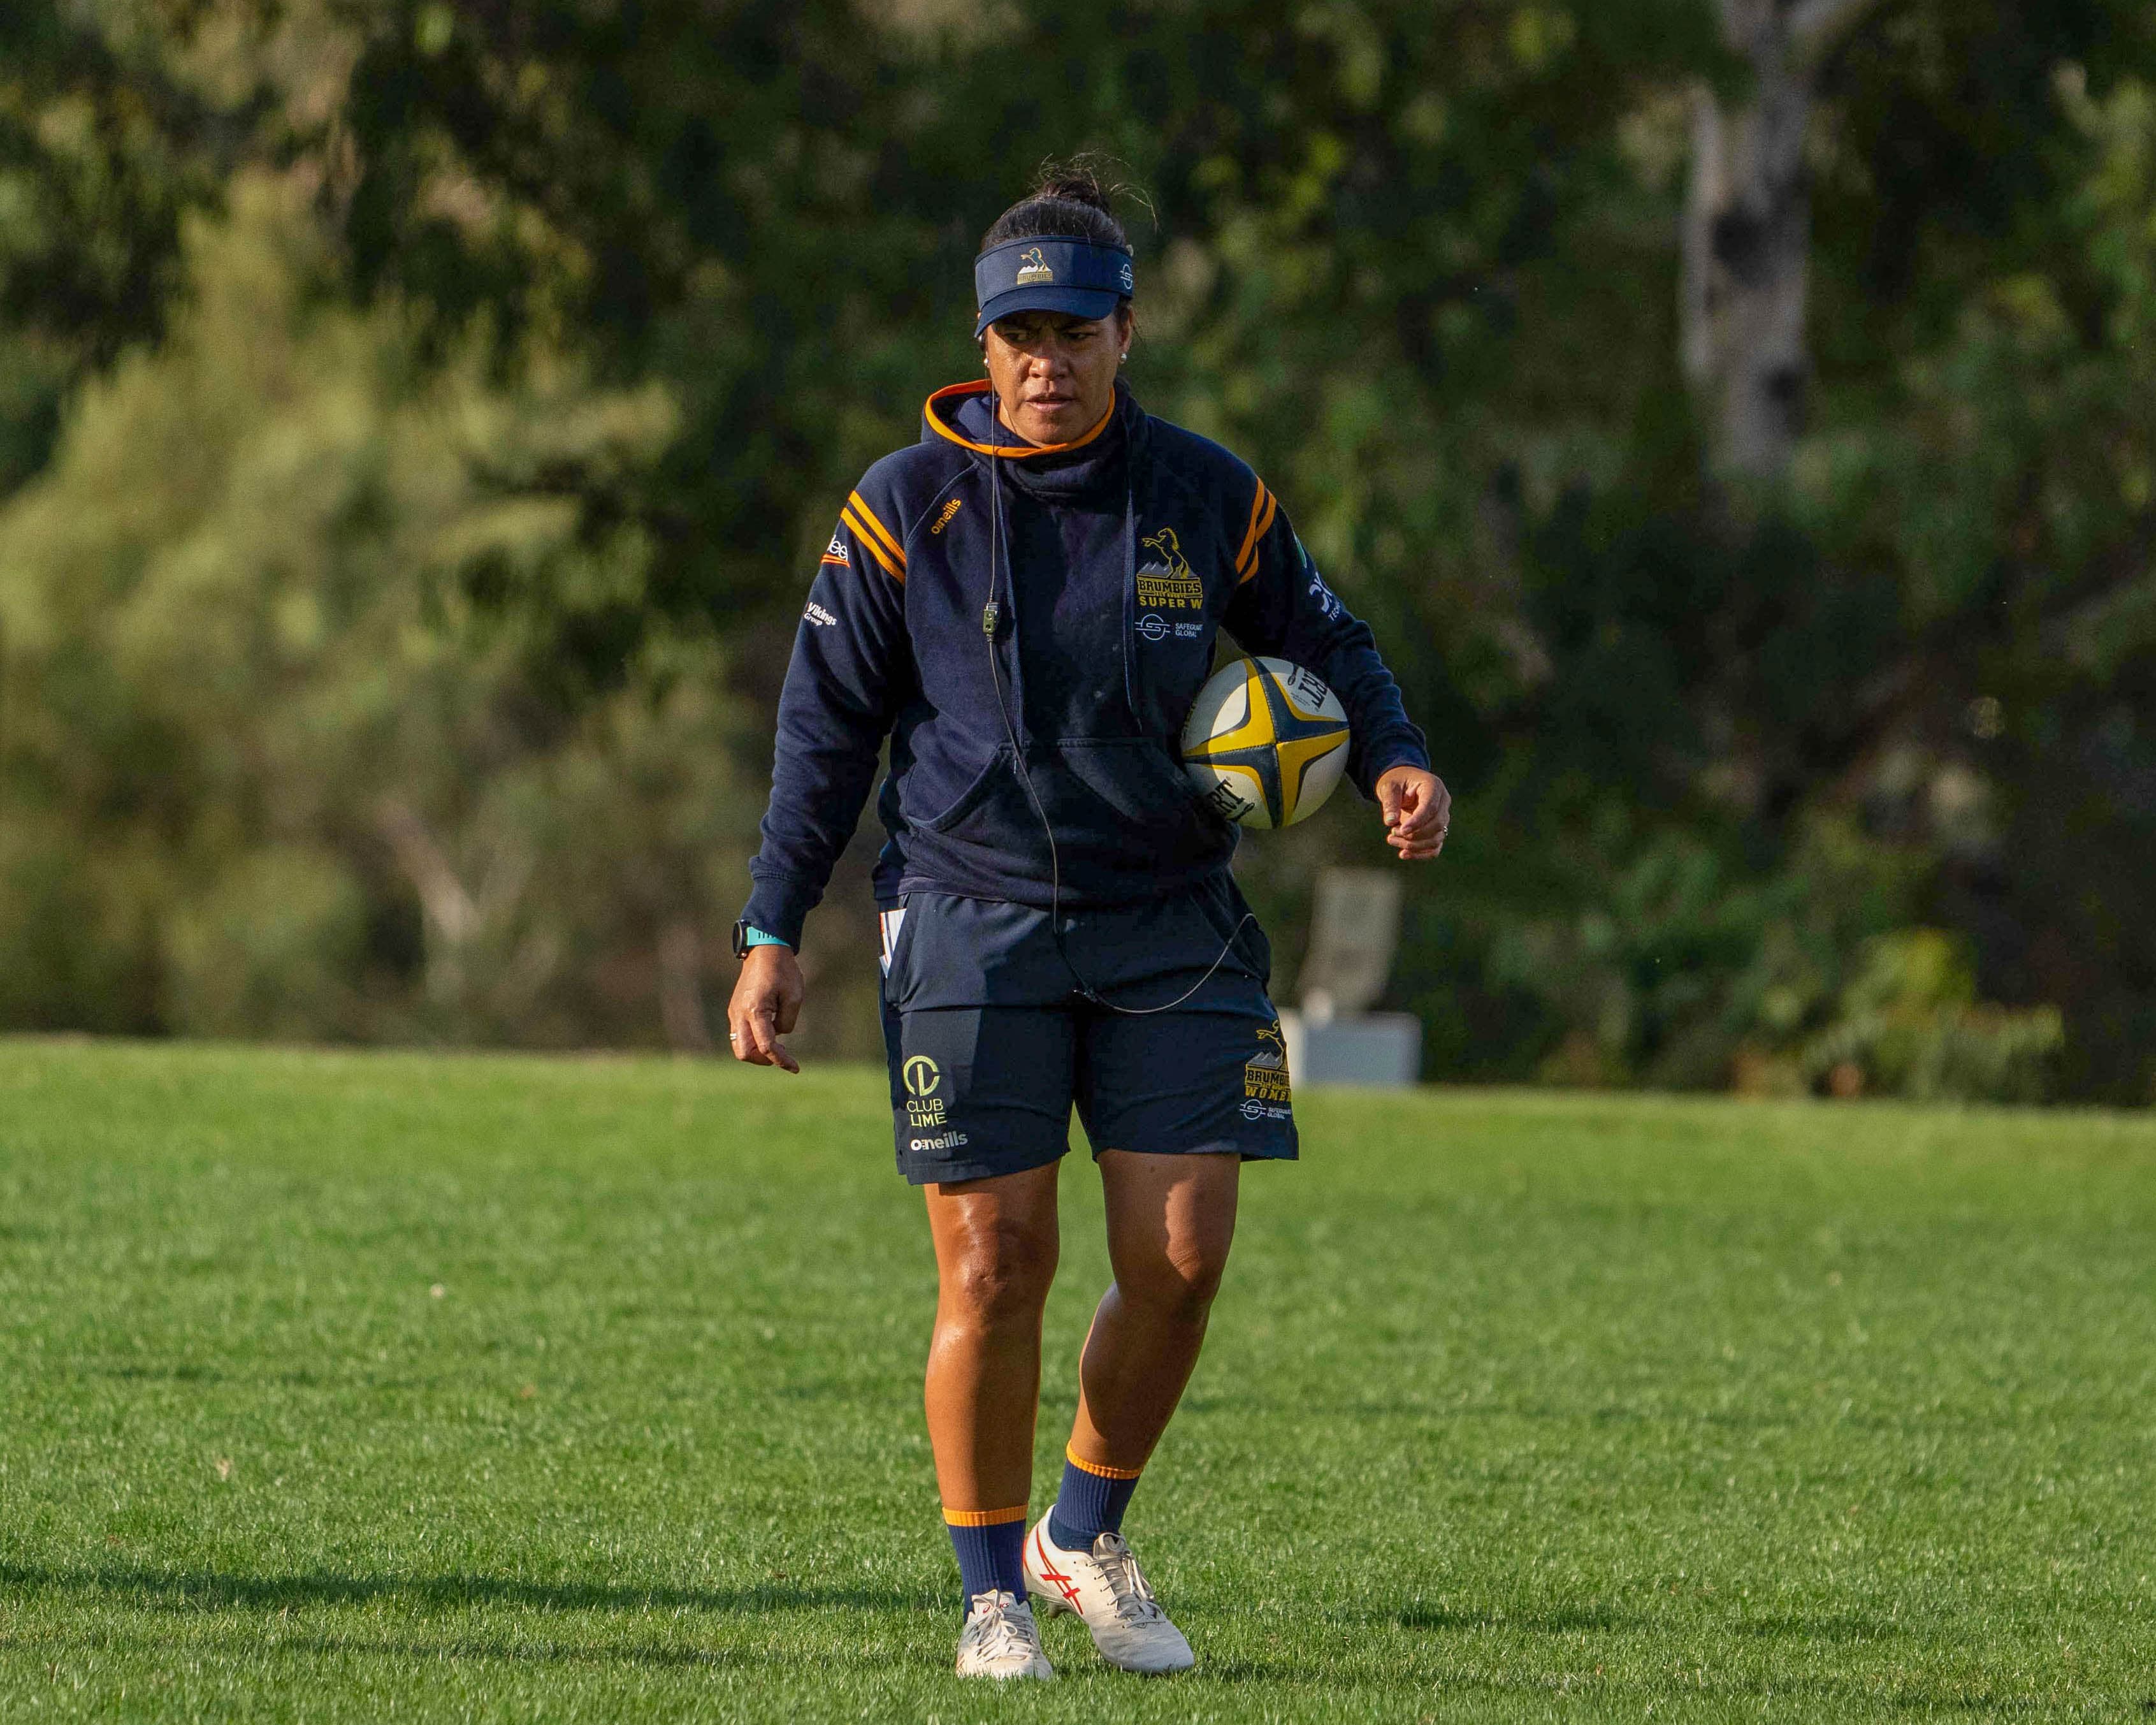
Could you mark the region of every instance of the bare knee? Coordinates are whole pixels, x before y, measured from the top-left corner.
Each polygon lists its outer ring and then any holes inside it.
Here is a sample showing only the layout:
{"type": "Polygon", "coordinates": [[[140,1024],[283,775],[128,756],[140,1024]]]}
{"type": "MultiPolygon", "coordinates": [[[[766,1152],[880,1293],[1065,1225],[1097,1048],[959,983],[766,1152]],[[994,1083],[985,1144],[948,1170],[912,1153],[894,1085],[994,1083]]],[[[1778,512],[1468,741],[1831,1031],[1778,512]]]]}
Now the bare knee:
{"type": "Polygon", "coordinates": [[[1122,1299],[1163,1321],[1187,1325],[1203,1325],[1218,1292],[1228,1259],[1226,1243],[1172,1242],[1162,1251],[1147,1254],[1138,1263],[1117,1265],[1116,1288],[1122,1299]]]}
{"type": "Polygon", "coordinates": [[[1055,1233],[1009,1222],[998,1222],[967,1230],[942,1279],[947,1315],[968,1325],[991,1330],[1037,1322],[1056,1268],[1058,1244],[1055,1233]]]}

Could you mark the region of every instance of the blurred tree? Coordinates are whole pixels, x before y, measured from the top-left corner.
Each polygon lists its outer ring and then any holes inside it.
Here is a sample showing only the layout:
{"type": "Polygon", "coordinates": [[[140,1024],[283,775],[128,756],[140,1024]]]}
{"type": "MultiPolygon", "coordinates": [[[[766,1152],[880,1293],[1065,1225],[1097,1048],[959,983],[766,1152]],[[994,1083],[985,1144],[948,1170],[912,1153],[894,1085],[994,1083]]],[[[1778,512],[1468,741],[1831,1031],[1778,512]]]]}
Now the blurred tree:
{"type": "Polygon", "coordinates": [[[522,631],[475,612],[470,590],[492,581],[543,580],[567,593],[635,590],[648,549],[633,526],[593,537],[572,502],[536,496],[535,476],[565,462],[592,473],[642,463],[673,434],[675,413],[662,389],[598,390],[536,350],[516,380],[491,379],[475,356],[454,353],[426,368],[393,301],[363,316],[319,301],[327,267],[296,184],[244,176],[231,184],[232,222],[190,228],[187,301],[161,353],[130,358],[81,401],[54,465],[0,519],[0,1022],[225,1035],[708,1044],[701,1015],[704,971],[723,948],[707,911],[742,862],[753,803],[726,778],[737,718],[722,696],[723,660],[708,632],[648,640],[608,700],[566,713],[534,678],[522,631]]]}
{"type": "MultiPolygon", "coordinates": [[[[846,485],[914,427],[927,389],[970,371],[968,265],[978,234],[1050,152],[1106,148],[1147,188],[1136,385],[1149,405],[1235,446],[1265,471],[1328,575],[1377,626],[1462,800],[1445,865],[1417,878],[1401,980],[1446,1073],[1684,1084],[1826,1082],[1808,1053],[1863,1017],[1871,1088],[1951,1084],[2147,1099],[2156,1080],[2146,788],[2144,242],[2151,15],[2120,0],[1997,8],[1964,0],[1654,0],[1640,6],[1179,0],[1106,12],[1064,0],[441,4],[439,0],[30,0],[1,29],[0,344],[14,343],[18,474],[44,458],[61,389],[136,340],[149,345],[84,402],[59,466],[0,525],[0,748],[8,816],[8,1022],[331,1027],[335,1033],[699,1038],[696,976],[707,929],[732,914],[768,742],[736,715],[768,711],[801,587],[846,485]],[[271,178],[326,224],[249,213],[175,274],[181,214],[271,178]],[[245,327],[228,286],[265,247],[285,259],[247,312],[281,333],[225,383],[202,356],[245,327]],[[136,636],[198,645],[207,675],[131,671],[136,636]],[[2063,1009],[2066,1051],[1970,1000],[2063,1009]],[[309,605],[334,621],[305,652],[275,645],[309,605]],[[271,483],[258,420],[308,460],[271,483]],[[1965,1059],[1979,1019],[2020,1053],[1965,1059]],[[260,502],[284,485],[297,505],[281,540],[260,502]],[[183,279],[203,307],[158,334],[183,279]],[[217,602],[178,605],[180,568],[217,602]]],[[[1291,960],[1310,868],[1371,852],[1366,817],[1343,801],[1315,823],[1245,848],[1243,872],[1291,960]]],[[[871,1045],[873,976],[850,873],[811,934],[834,1043],[871,1045]]]]}
{"type": "Polygon", "coordinates": [[[1691,92],[1692,149],[1684,231],[1682,358],[1686,373],[1702,397],[1717,467],[1758,478],[1778,478],[1784,472],[1799,434],[1810,368],[1807,353],[1806,291],[1810,263],[1810,163],[1818,80],[1840,43],[1879,0],[1718,0],[1724,38],[1745,62],[1750,84],[1739,103],[1727,103],[1703,82],[1691,92]]]}
{"type": "Polygon", "coordinates": [[[42,465],[56,435],[61,398],[86,368],[109,361],[125,342],[155,334],[174,282],[178,224],[183,210],[215,199],[220,177],[208,138],[212,116],[169,76],[155,39],[131,43],[57,0],[15,0],[0,11],[0,496],[42,465]]]}
{"type": "Polygon", "coordinates": [[[1897,368],[1894,411],[1845,423],[1799,464],[1804,497],[1833,556],[1881,571],[1901,594],[1901,616],[1877,670],[1866,749],[1849,775],[1877,829],[1935,845],[1943,862],[1938,910],[1974,937],[1976,981],[1994,999],[2061,1003],[2069,1016],[2066,1084],[2076,1094],[2143,1102],[2156,1094],[2156,878],[2146,866],[2156,823],[2156,593],[2147,569],[2156,506],[2151,348],[2155,342],[2156,101],[2145,81],[2120,79],[2100,98],[2071,65],[2057,71],[2052,97],[2076,149],[2060,151],[2074,175],[1991,273],[1972,268],[1957,319],[1897,368]]]}

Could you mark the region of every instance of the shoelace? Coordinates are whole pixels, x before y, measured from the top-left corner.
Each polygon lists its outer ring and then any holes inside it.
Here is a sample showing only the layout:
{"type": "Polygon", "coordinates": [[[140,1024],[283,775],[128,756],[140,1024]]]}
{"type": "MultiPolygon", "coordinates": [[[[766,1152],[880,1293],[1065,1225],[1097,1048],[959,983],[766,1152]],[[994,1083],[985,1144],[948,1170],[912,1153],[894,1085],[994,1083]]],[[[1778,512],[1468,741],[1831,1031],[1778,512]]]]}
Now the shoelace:
{"type": "Polygon", "coordinates": [[[1130,1548],[1118,1534],[1103,1533],[1096,1542],[1093,1556],[1114,1598],[1116,1613],[1120,1622],[1134,1625],[1158,1621],[1163,1615],[1148,1583],[1145,1579],[1130,1548]]]}
{"type": "Polygon", "coordinates": [[[1014,1596],[1006,1590],[997,1590],[974,1596],[968,1625],[969,1630],[978,1625],[978,1636],[983,1655],[993,1661],[1020,1654],[1029,1656],[1037,1650],[1037,1640],[1019,1626],[1014,1596]]]}

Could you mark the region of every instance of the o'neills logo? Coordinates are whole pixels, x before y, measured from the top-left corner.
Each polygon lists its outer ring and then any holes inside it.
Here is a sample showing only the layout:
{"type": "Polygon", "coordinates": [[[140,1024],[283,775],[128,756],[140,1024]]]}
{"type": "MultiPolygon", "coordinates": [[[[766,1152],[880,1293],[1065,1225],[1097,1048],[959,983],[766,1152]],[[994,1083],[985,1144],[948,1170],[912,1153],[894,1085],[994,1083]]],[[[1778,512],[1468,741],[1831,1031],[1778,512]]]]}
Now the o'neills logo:
{"type": "Polygon", "coordinates": [[[1020,266],[1016,274],[1015,282],[1018,286],[1053,282],[1055,279],[1053,270],[1047,265],[1041,247],[1033,247],[1020,254],[1020,266]]]}
{"type": "Polygon", "coordinates": [[[910,1141],[910,1149],[914,1151],[939,1151],[965,1146],[970,1141],[968,1135],[961,1132],[952,1131],[932,1138],[915,1138],[910,1141]]]}

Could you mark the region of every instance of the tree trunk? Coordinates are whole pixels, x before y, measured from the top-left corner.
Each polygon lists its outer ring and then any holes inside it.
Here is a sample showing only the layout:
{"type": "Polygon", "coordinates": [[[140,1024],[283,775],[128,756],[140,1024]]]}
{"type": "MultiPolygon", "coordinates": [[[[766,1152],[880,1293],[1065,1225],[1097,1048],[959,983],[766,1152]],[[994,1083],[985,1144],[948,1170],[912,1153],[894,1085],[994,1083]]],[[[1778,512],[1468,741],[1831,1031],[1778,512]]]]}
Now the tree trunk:
{"type": "Polygon", "coordinates": [[[1684,226],[1681,320],[1682,362],[1712,430],[1717,470],[1769,479],[1785,472],[1802,420],[1810,369],[1805,339],[1810,189],[1805,151],[1819,75],[1834,46],[1877,0],[1719,0],[1725,38],[1752,67],[1753,83],[1742,101],[1727,105],[1704,86],[1693,92],[1691,178],[1684,226]]]}

